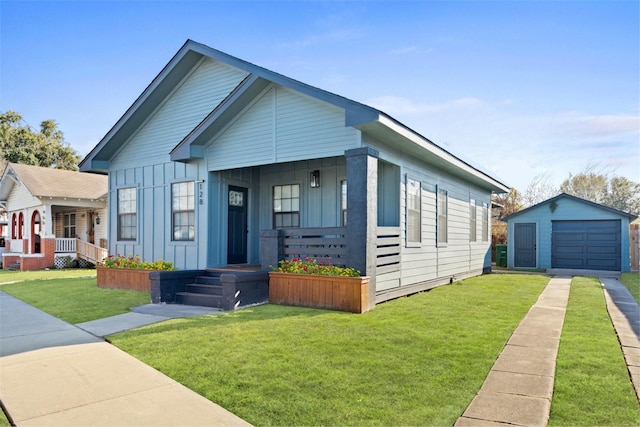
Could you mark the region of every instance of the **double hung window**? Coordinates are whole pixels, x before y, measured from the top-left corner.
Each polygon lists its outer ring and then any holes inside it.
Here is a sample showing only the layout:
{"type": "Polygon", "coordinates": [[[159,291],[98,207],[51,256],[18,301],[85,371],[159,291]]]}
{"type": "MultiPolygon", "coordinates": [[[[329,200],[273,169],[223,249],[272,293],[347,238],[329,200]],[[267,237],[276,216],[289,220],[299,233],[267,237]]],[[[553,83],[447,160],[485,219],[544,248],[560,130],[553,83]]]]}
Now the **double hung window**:
{"type": "Polygon", "coordinates": [[[287,228],[300,227],[300,184],[291,184],[289,185],[278,185],[273,187],[273,228],[287,228]]]}
{"type": "Polygon", "coordinates": [[[118,240],[136,240],[137,236],[137,195],[135,186],[130,188],[123,188],[118,190],[118,216],[117,220],[118,240]]]}
{"type": "Polygon", "coordinates": [[[172,199],[171,209],[172,217],[172,240],[177,241],[191,241],[195,240],[195,183],[192,181],[185,182],[173,183],[171,187],[172,199]]]}

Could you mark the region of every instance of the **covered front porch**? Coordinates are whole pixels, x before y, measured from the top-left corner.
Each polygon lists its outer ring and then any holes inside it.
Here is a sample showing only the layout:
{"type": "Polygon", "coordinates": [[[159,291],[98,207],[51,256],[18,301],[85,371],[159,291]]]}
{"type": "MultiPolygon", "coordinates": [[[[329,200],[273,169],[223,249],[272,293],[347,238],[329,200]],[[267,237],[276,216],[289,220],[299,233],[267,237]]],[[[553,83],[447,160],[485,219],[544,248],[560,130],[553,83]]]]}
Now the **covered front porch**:
{"type": "Polygon", "coordinates": [[[101,223],[100,215],[104,215],[104,203],[97,206],[68,206],[56,204],[46,204],[10,213],[10,235],[5,241],[5,251],[2,255],[2,265],[4,269],[27,270],[50,268],[67,268],[100,263],[107,255],[106,225],[101,223]]]}

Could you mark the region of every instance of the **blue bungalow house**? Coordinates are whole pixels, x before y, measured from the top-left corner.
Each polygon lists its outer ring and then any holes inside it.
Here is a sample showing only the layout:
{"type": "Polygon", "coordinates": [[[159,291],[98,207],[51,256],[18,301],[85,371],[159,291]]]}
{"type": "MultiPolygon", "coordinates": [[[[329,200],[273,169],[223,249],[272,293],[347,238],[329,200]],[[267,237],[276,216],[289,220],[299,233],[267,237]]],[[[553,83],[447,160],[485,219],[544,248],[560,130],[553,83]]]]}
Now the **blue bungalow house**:
{"type": "Polygon", "coordinates": [[[637,216],[588,201],[568,194],[563,193],[538,204],[503,218],[508,224],[507,264],[509,268],[568,269],[589,270],[618,271],[626,272],[630,271],[630,254],[629,225],[637,216]]]}
{"type": "Polygon", "coordinates": [[[490,269],[490,194],[508,192],[506,184],[450,153],[379,110],[305,84],[195,42],[189,39],[79,166],[82,171],[109,175],[109,252],[139,255],[145,260],[166,259],[182,270],[196,270],[233,265],[257,265],[264,270],[286,257],[313,256],[353,267],[370,277],[370,304],[479,274],[490,269]]]}

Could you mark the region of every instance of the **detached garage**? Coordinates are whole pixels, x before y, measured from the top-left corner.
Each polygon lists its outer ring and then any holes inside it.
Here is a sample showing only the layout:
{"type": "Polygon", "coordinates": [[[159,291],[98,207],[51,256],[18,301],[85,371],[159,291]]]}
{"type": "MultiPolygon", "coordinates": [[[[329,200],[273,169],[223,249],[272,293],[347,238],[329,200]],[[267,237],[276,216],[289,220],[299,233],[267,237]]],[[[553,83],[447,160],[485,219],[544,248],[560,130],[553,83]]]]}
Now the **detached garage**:
{"type": "Polygon", "coordinates": [[[508,268],[524,268],[547,269],[551,268],[617,271],[630,271],[629,247],[629,223],[638,217],[564,193],[504,218],[508,225],[508,268]]]}

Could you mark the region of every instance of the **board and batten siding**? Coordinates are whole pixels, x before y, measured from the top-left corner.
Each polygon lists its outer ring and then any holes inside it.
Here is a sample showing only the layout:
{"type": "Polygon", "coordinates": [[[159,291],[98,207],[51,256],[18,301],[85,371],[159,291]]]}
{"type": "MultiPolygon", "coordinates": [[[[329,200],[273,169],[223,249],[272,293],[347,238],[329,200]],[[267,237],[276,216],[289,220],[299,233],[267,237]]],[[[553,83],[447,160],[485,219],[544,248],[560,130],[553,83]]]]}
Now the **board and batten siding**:
{"type": "Polygon", "coordinates": [[[340,181],[346,179],[346,162],[344,157],[333,157],[331,158],[314,160],[265,166],[261,168],[260,182],[261,180],[259,203],[261,207],[259,217],[259,226],[261,230],[273,229],[273,187],[279,185],[300,184],[300,224],[301,228],[322,227],[341,227],[340,204],[340,181]],[[320,170],[320,180],[321,184],[319,188],[310,188],[310,173],[314,170],[320,170]]]}
{"type": "Polygon", "coordinates": [[[515,223],[535,223],[537,235],[536,249],[537,268],[548,269],[552,267],[552,253],[551,249],[552,235],[552,221],[563,220],[608,220],[612,219],[621,220],[621,257],[623,267],[629,258],[629,217],[618,215],[608,210],[567,198],[561,198],[556,201],[555,209],[552,213],[548,202],[521,214],[508,221],[508,229],[509,243],[507,247],[507,258],[509,268],[514,268],[514,261],[515,257],[513,240],[510,236],[515,236],[515,223]]]}
{"type": "Polygon", "coordinates": [[[205,59],[186,77],[157,109],[124,146],[112,161],[118,162],[132,162],[145,165],[169,161],[169,152],[222,101],[246,76],[244,72],[210,59],[205,59]]]}
{"type": "Polygon", "coordinates": [[[490,191],[477,187],[434,166],[425,164],[414,158],[398,152],[388,145],[368,139],[364,142],[379,151],[381,160],[400,166],[400,195],[401,263],[399,272],[383,274],[376,278],[376,290],[379,294],[392,293],[394,289],[405,287],[416,287],[448,283],[451,278],[455,280],[480,274],[491,266],[490,253],[490,221],[488,221],[488,240],[482,241],[482,214],[487,215],[491,197],[490,191]],[[406,178],[421,182],[421,242],[417,244],[406,244],[406,178]],[[448,203],[448,241],[444,244],[437,242],[437,192],[439,188],[447,191],[448,203]],[[470,203],[472,199],[476,205],[476,241],[470,240],[470,203]],[[487,210],[483,211],[483,204],[487,205],[487,210]]]}
{"type": "Polygon", "coordinates": [[[312,159],[317,159],[344,155],[346,150],[360,146],[360,132],[352,127],[345,127],[345,115],[344,110],[277,85],[273,85],[268,88],[233,121],[209,142],[206,148],[207,168],[211,171],[312,159]]]}
{"type": "Polygon", "coordinates": [[[202,161],[188,164],[176,162],[168,162],[145,166],[110,170],[109,179],[109,222],[111,226],[109,232],[109,250],[110,254],[138,255],[145,261],[154,261],[160,259],[172,261],[178,269],[196,269],[200,265],[206,265],[207,223],[208,199],[203,196],[203,204],[199,203],[199,189],[206,188],[205,183],[195,183],[195,198],[196,236],[194,241],[172,241],[171,206],[171,184],[176,182],[195,181],[207,178],[202,161]],[[137,240],[118,240],[118,189],[136,187],[137,207],[137,240]]]}

